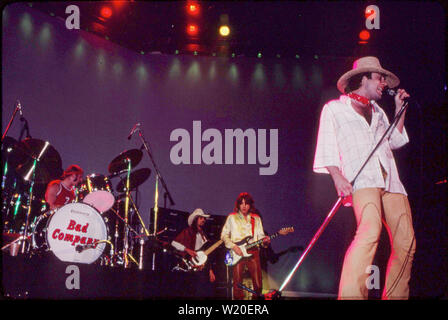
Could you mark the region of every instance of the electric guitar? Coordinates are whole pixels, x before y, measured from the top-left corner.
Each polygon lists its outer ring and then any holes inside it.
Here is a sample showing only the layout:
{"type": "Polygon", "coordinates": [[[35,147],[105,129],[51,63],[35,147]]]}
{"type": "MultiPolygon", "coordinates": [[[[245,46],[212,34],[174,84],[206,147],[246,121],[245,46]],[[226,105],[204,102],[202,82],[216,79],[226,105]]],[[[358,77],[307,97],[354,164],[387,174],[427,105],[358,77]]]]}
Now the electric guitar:
{"type": "Polygon", "coordinates": [[[223,243],[223,240],[219,240],[214,244],[207,249],[206,250],[202,250],[196,251],[196,256],[194,257],[188,256],[190,255],[186,255],[181,259],[181,263],[176,267],[184,271],[198,271],[202,269],[207,261],[209,255],[223,243]]]}
{"type": "MultiPolygon", "coordinates": [[[[237,264],[242,258],[248,258],[253,255],[247,252],[247,251],[252,248],[262,243],[263,239],[257,241],[249,244],[249,240],[253,237],[249,236],[235,244],[242,250],[243,256],[238,255],[235,251],[231,249],[227,251],[224,263],[228,266],[233,266],[237,264]]],[[[283,228],[278,231],[270,236],[269,235],[270,239],[273,239],[280,235],[286,235],[289,233],[294,232],[294,227],[286,227],[288,228],[283,228]]]]}

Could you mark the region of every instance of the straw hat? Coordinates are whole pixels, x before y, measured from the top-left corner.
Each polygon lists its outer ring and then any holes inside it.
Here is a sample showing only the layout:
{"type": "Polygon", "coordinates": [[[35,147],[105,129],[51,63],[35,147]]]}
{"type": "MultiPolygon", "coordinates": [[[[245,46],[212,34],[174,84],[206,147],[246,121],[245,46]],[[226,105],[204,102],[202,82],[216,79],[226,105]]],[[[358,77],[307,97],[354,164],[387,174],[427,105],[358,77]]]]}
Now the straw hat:
{"type": "Polygon", "coordinates": [[[201,216],[207,218],[211,216],[209,215],[204,213],[203,210],[198,208],[199,209],[195,209],[189,216],[188,219],[188,225],[191,226],[194,220],[197,216],[201,216]]]}
{"type": "Polygon", "coordinates": [[[353,69],[347,72],[340,77],[337,83],[337,87],[340,92],[345,93],[345,89],[347,85],[349,80],[355,75],[367,72],[374,72],[379,73],[385,75],[385,80],[389,88],[393,88],[399,85],[400,81],[396,75],[391,72],[387,70],[382,68],[378,59],[378,58],[371,56],[366,56],[368,57],[363,57],[357,60],[353,63],[353,69]]]}

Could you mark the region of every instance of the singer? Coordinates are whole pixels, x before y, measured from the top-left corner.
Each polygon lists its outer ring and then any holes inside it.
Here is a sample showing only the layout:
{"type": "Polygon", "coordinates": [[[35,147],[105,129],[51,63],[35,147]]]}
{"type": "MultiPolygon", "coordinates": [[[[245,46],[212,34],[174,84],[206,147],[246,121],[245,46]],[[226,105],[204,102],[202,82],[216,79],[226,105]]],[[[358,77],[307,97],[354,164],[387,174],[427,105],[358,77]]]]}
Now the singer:
{"type": "MultiPolygon", "coordinates": [[[[410,207],[405,189],[400,180],[392,150],[400,148],[409,141],[404,125],[405,111],[390,133],[383,141],[352,184],[348,182],[353,180],[370,153],[389,127],[389,122],[384,110],[375,102],[380,100],[386,87],[393,88],[398,86],[400,82],[399,78],[391,72],[382,68],[377,57],[364,57],[355,61],[352,69],[341,76],[337,83],[337,88],[342,94],[338,100],[331,101],[324,105],[321,114],[313,170],[318,173],[326,173],[331,175],[338,195],[343,197],[346,203],[352,203],[357,225],[356,233],[345,255],[339,286],[338,299],[368,299],[368,291],[366,280],[370,274],[366,271],[373,261],[381,231],[383,221],[390,237],[391,251],[386,273],[385,287],[382,294],[382,299],[408,299],[411,268],[416,246],[410,207]]],[[[404,89],[398,89],[394,98],[396,114],[400,111],[409,95],[404,89]]]]}

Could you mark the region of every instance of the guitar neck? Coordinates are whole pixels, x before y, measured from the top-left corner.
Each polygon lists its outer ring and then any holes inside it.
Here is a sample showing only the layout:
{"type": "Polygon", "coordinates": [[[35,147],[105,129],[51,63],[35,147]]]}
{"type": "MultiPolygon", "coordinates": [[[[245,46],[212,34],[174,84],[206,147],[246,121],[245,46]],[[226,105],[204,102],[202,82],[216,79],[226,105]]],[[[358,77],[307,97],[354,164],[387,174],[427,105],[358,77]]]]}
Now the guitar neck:
{"type": "Polygon", "coordinates": [[[209,255],[212,252],[223,243],[223,240],[220,240],[218,241],[206,250],[204,252],[205,255],[209,255]]]}
{"type": "MultiPolygon", "coordinates": [[[[261,239],[253,243],[246,245],[246,249],[249,249],[258,245],[262,243],[263,241],[263,239],[261,239]]],[[[268,237],[270,237],[270,239],[273,239],[279,235],[279,233],[277,232],[275,233],[268,237]]]]}

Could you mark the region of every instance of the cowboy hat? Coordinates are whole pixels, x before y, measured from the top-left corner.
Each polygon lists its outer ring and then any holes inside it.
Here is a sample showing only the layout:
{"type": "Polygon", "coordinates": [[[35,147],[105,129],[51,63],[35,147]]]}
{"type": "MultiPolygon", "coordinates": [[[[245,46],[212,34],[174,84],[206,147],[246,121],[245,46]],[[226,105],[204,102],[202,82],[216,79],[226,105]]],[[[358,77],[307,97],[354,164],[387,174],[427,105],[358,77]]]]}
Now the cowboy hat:
{"type": "Polygon", "coordinates": [[[191,226],[194,220],[197,216],[201,216],[207,218],[211,216],[209,215],[204,213],[202,209],[198,208],[199,209],[196,209],[189,215],[188,220],[188,225],[191,226]]]}
{"type": "Polygon", "coordinates": [[[353,63],[353,68],[349,71],[342,75],[337,82],[337,87],[340,92],[345,93],[345,89],[350,79],[355,75],[367,72],[374,72],[382,74],[385,76],[385,80],[389,88],[393,88],[399,85],[400,81],[396,75],[389,71],[382,68],[378,59],[378,58],[371,56],[366,56],[368,57],[363,57],[357,60],[353,63]]]}

